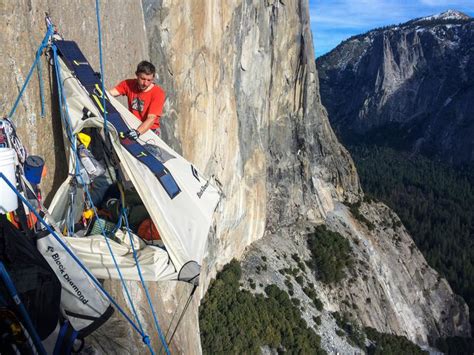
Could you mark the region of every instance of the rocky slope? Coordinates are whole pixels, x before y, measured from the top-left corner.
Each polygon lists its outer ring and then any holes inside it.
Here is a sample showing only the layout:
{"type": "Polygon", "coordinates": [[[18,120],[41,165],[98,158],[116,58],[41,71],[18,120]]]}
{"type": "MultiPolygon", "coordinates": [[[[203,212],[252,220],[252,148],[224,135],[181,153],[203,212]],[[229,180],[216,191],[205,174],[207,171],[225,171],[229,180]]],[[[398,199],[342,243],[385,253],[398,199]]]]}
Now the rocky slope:
{"type": "MultiPolygon", "coordinates": [[[[328,223],[350,239],[360,238],[362,244],[385,235],[373,235],[363,228],[348,228],[354,224],[349,214],[338,216],[341,202],[354,202],[362,197],[358,177],[349,154],[338,142],[329,124],[325,110],[320,102],[318,78],[315,65],[307,1],[280,1],[205,1],[184,2],[173,0],[154,1],[144,0],[143,4],[115,1],[102,3],[106,81],[108,86],[132,74],[137,60],[150,58],[159,70],[159,81],[168,93],[163,120],[163,138],[209,175],[214,174],[222,184],[225,197],[219,208],[208,248],[207,263],[200,290],[201,297],[216,271],[234,257],[250,260],[245,251],[249,245],[267,235],[260,243],[293,245],[298,238],[300,225],[328,223]]],[[[402,252],[387,246],[363,257],[372,264],[366,274],[378,278],[368,289],[378,289],[373,303],[380,306],[388,299],[390,317],[383,321],[378,308],[363,308],[358,317],[363,323],[384,330],[404,334],[410,329],[410,338],[425,344],[427,338],[447,334],[464,334],[469,331],[464,304],[456,298],[444,282],[437,283],[433,271],[425,267],[423,259],[415,252],[414,259],[403,253],[404,263],[391,274],[392,262],[402,252]],[[420,301],[414,302],[406,288],[410,281],[420,301]],[[430,279],[414,276],[404,269],[424,271],[430,279]],[[448,310],[455,317],[441,315],[448,310]]],[[[43,32],[43,11],[47,8],[66,37],[76,40],[97,69],[98,61],[94,1],[84,1],[74,4],[58,1],[20,2],[1,2],[1,17],[8,29],[1,34],[2,48],[9,54],[0,56],[3,81],[2,110],[6,112],[17,93],[43,32]]],[[[49,119],[38,119],[39,105],[37,82],[35,77],[16,116],[22,137],[33,152],[46,156],[52,175],[47,186],[52,186],[61,175],[62,150],[61,138],[54,140],[49,119]]],[[[140,340],[117,315],[88,340],[99,352],[134,353],[143,350],[140,340]]],[[[163,327],[167,329],[176,309],[181,310],[190,287],[173,283],[150,285],[163,327]]],[[[199,300],[196,296],[175,337],[172,350],[187,353],[200,353],[197,311],[199,300]]],[[[321,290],[326,305],[336,308],[350,289],[343,285],[341,295],[321,290]]],[[[139,312],[148,330],[153,333],[151,317],[144,303],[139,312]]],[[[331,342],[332,330],[327,334],[326,349],[345,350],[347,345],[331,342]]],[[[114,282],[106,282],[107,287],[120,299],[124,297],[114,282]]],[[[134,300],[144,299],[142,291],[131,282],[134,300]]],[[[58,122],[57,111],[48,103],[48,115],[58,122]]],[[[361,293],[365,283],[359,278],[356,283],[361,293]]],[[[307,254],[302,243],[296,250],[307,254]]],[[[52,85],[45,70],[43,80],[52,85]]],[[[376,216],[381,207],[372,207],[376,216]]],[[[328,325],[335,322],[327,316],[328,325]]]]}
{"type": "Polygon", "coordinates": [[[346,314],[352,323],[375,328],[382,332],[403,335],[413,342],[423,346],[434,344],[435,339],[456,334],[469,337],[468,309],[460,297],[453,297],[449,284],[430,268],[395,214],[385,204],[373,203],[362,203],[359,211],[367,220],[362,221],[353,216],[346,205],[337,203],[325,220],[328,228],[341,234],[350,241],[353,265],[346,273],[345,279],[339,283],[328,285],[318,280],[308,267],[294,259],[296,254],[303,262],[311,259],[306,236],[312,225],[301,223],[267,235],[249,248],[243,262],[244,286],[249,289],[249,279],[257,285],[254,292],[262,292],[266,285],[275,284],[285,290],[289,290],[287,282],[288,274],[280,271],[286,269],[295,269],[305,280],[297,283],[297,277],[290,277],[295,296],[301,300],[303,318],[322,337],[322,347],[329,352],[353,353],[357,348],[335,332],[337,327],[332,313],[346,314]],[[317,310],[309,297],[302,290],[310,284],[315,284],[314,289],[323,304],[323,310],[317,310]],[[318,315],[324,320],[319,327],[313,319],[318,315]],[[369,228],[367,224],[375,226],[369,228]]]}
{"type": "Polygon", "coordinates": [[[321,86],[321,96],[332,124],[346,142],[365,141],[386,144],[404,150],[418,152],[437,157],[456,164],[474,162],[474,122],[472,114],[474,107],[474,56],[472,50],[474,42],[474,19],[462,13],[451,10],[444,13],[411,21],[403,24],[373,30],[367,33],[350,38],[342,43],[332,51],[317,60],[321,86]]]}

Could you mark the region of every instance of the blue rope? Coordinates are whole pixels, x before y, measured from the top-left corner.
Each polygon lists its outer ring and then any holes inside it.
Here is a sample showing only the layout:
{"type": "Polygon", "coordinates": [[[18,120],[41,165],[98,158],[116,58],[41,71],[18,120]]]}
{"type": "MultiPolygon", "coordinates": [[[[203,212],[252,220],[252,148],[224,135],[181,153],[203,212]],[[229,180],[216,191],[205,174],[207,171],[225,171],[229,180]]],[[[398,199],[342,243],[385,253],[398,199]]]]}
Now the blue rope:
{"type": "MultiPolygon", "coordinates": [[[[59,63],[57,59],[57,47],[53,43],[52,47],[53,53],[53,59],[55,67],[55,72],[56,80],[58,84],[58,92],[60,107],[60,115],[65,127],[66,132],[68,139],[73,147],[75,147],[75,138],[72,132],[72,127],[70,126],[70,122],[67,118],[70,116],[65,117],[65,113],[63,111],[63,103],[65,102],[62,93],[62,83],[59,70],[59,63]]],[[[66,108],[67,111],[67,105],[66,108]]]]}
{"type": "MultiPolygon", "coordinates": [[[[71,146],[78,164],[75,165],[76,173],[84,187],[84,190],[90,203],[95,215],[98,216],[97,210],[93,202],[87,187],[80,173],[79,164],[80,160],[75,145],[76,141],[71,128],[70,117],[67,103],[65,100],[63,93],[63,85],[59,69],[59,65],[56,46],[53,43],[53,55],[57,80],[58,82],[58,90],[61,106],[65,108],[65,115],[63,115],[63,111],[61,109],[61,116],[63,120],[67,121],[67,126],[72,131],[67,134],[73,137],[73,141],[71,146]]],[[[133,322],[132,324],[134,327],[141,335],[143,340],[148,347],[151,353],[154,354],[150,344],[146,344],[145,340],[148,337],[144,331],[129,292],[122,275],[121,271],[109,242],[103,224],[98,222],[101,232],[105,239],[108,249],[120,278],[122,286],[125,292],[135,318],[138,324],[139,330],[133,322]]],[[[130,321],[128,317],[126,319],[130,321]]]]}
{"type": "Polygon", "coordinates": [[[150,307],[158,334],[164,348],[165,348],[166,354],[170,355],[169,349],[160,327],[151,299],[149,292],[147,288],[142,274],[140,265],[134,245],[133,239],[131,235],[128,220],[126,213],[126,209],[124,207],[122,213],[126,225],[127,231],[132,249],[138,272],[142,286],[145,291],[148,303],[150,307]]]}
{"type": "Polygon", "coordinates": [[[98,42],[99,48],[100,70],[101,77],[102,97],[102,103],[104,110],[104,129],[106,136],[108,132],[107,120],[106,99],[106,95],[104,81],[103,57],[102,50],[102,42],[100,16],[100,11],[99,0],[96,0],[96,14],[98,26],[98,42]]]}
{"type": "Polygon", "coordinates": [[[40,59],[37,64],[37,68],[39,84],[40,97],[41,103],[41,118],[44,118],[45,116],[45,106],[44,91],[44,87],[42,75],[42,63],[40,59]]]}
{"type": "MultiPolygon", "coordinates": [[[[99,219],[98,223],[101,230],[101,234],[104,236],[108,249],[120,278],[123,287],[127,296],[128,301],[132,309],[132,311],[140,329],[140,335],[142,336],[142,340],[147,346],[152,354],[154,354],[153,350],[150,343],[146,341],[149,337],[145,332],[139,318],[133,302],[128,289],[123,278],[121,271],[109,242],[109,238],[106,236],[106,232],[103,225],[99,219]]],[[[93,202],[86,184],[85,186],[82,180],[85,192],[93,210],[95,216],[99,216],[97,210],[93,202]]],[[[81,181],[83,176],[80,176],[81,181]]]]}
{"type": "MultiPolygon", "coordinates": [[[[26,88],[30,80],[34,70],[42,54],[43,49],[47,47],[50,38],[54,31],[53,27],[48,25],[47,31],[45,36],[42,41],[36,53],[35,59],[33,64],[22,87],[18,96],[8,116],[11,118],[14,114],[19,104],[20,100],[23,95],[26,88]]],[[[40,93],[42,90],[42,84],[40,80],[40,93]]],[[[43,110],[43,105],[41,109],[43,110]]]]}
{"type": "Polygon", "coordinates": [[[143,335],[143,333],[139,330],[135,324],[122,309],[112,297],[102,286],[100,283],[93,275],[82,263],[78,257],[74,254],[64,242],[50,226],[40,215],[36,210],[31,204],[4,175],[4,174],[0,172],[0,178],[4,180],[7,184],[38,219],[40,222],[48,231],[61,245],[66,251],[76,262],[84,271],[109,300],[112,303],[134,328],[137,332],[143,335]]]}

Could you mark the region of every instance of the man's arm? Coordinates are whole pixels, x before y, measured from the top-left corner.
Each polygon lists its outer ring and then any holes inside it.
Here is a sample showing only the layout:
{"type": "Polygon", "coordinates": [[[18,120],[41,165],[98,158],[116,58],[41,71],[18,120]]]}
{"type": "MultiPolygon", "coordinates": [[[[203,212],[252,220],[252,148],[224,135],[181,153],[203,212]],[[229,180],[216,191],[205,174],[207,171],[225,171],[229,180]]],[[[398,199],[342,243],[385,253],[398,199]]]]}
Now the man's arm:
{"type": "Polygon", "coordinates": [[[155,121],[157,117],[157,115],[152,114],[148,114],[146,119],[147,120],[143,121],[137,129],[137,131],[141,134],[145,133],[147,131],[151,128],[155,121]]]}
{"type": "Polygon", "coordinates": [[[121,96],[120,92],[114,87],[114,89],[113,87],[110,91],[109,89],[109,92],[113,97],[121,96]]]}

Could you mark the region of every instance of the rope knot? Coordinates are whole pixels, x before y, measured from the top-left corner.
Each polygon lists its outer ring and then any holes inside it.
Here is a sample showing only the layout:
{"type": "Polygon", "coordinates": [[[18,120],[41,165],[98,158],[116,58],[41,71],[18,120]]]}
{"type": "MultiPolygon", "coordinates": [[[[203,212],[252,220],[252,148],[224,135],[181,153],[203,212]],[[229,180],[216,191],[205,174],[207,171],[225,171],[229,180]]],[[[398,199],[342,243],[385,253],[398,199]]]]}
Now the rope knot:
{"type": "Polygon", "coordinates": [[[143,336],[142,340],[145,344],[150,345],[150,337],[148,335],[144,335],[146,336],[143,336]]]}

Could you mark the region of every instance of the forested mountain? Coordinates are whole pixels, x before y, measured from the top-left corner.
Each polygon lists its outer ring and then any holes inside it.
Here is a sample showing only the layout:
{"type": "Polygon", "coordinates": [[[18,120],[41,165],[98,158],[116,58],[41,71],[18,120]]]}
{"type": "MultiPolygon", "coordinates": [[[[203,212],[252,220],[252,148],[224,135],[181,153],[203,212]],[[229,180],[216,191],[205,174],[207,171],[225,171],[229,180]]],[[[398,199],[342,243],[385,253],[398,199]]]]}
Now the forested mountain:
{"type": "Polygon", "coordinates": [[[317,60],[320,82],[322,101],[328,111],[331,124],[346,143],[364,141],[413,152],[418,152],[457,164],[474,163],[474,20],[462,13],[451,10],[441,14],[410,21],[406,23],[377,29],[349,38],[332,51],[317,60]]]}
{"type": "Polygon", "coordinates": [[[430,265],[446,277],[456,293],[464,297],[471,309],[471,325],[474,321],[472,314],[474,307],[474,181],[473,177],[474,149],[474,20],[465,14],[451,10],[444,13],[410,21],[406,23],[377,29],[349,38],[332,51],[317,60],[321,90],[321,98],[328,111],[331,124],[354,158],[364,191],[368,196],[387,203],[397,213],[430,265]]]}

